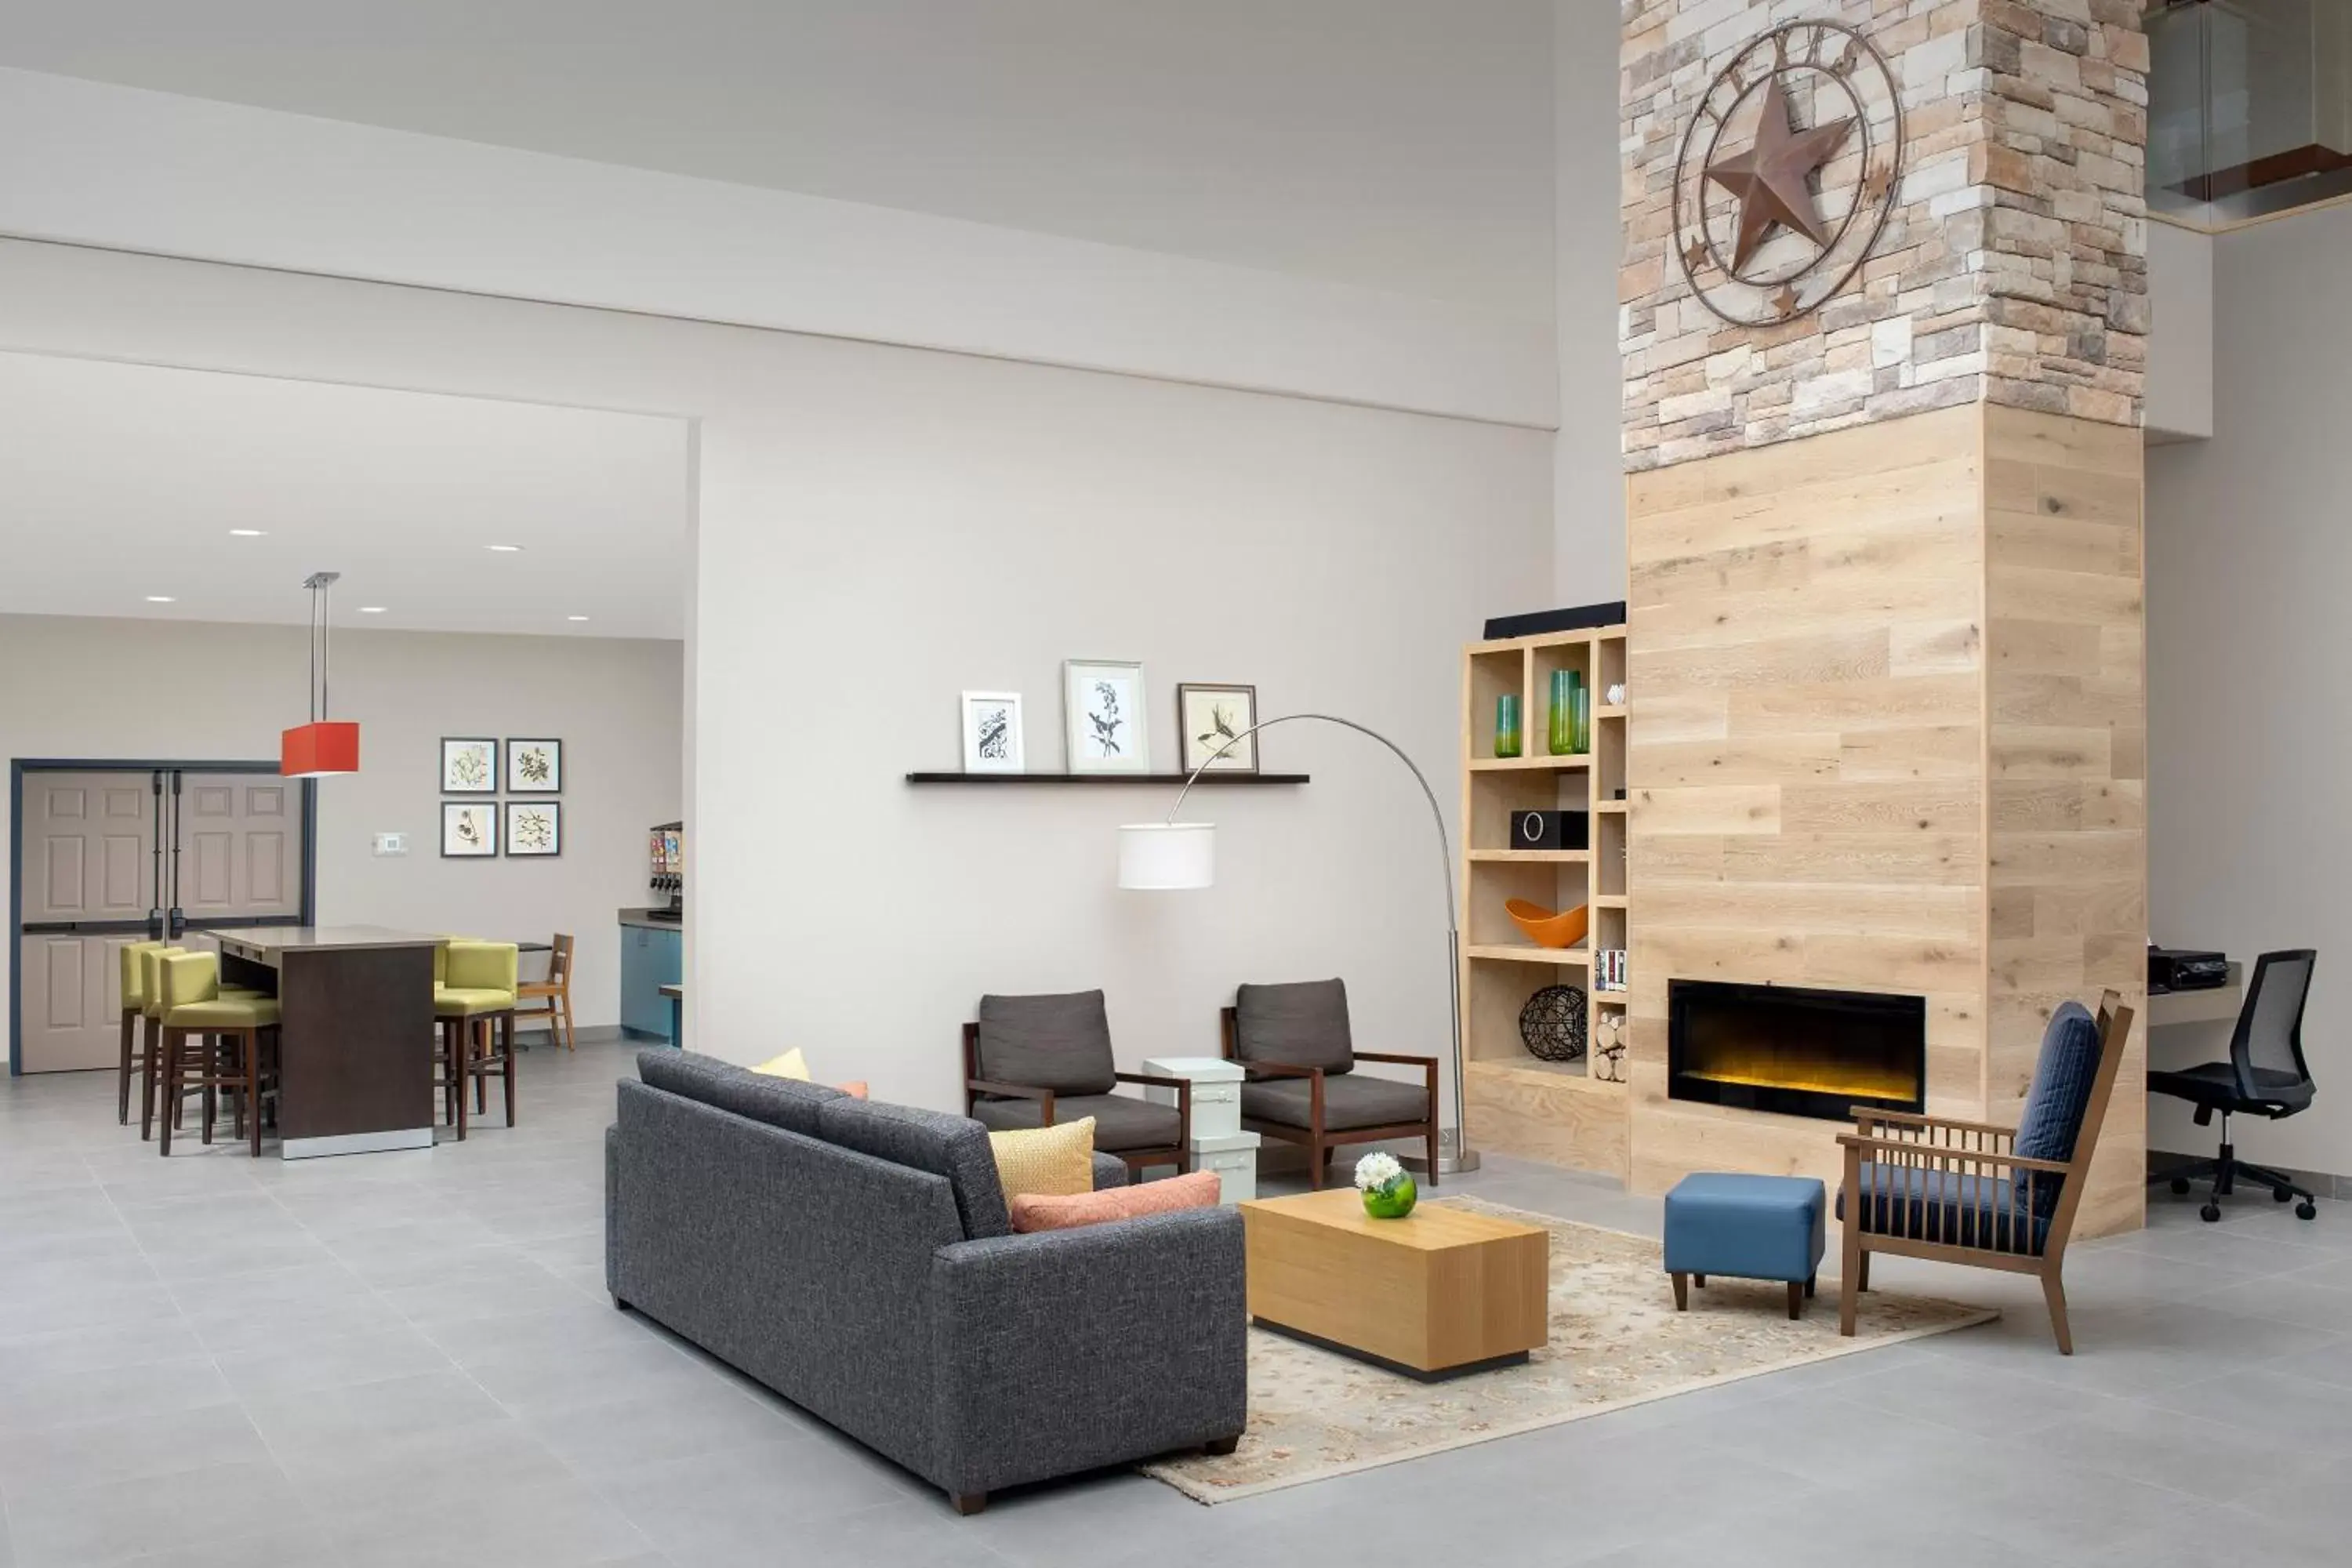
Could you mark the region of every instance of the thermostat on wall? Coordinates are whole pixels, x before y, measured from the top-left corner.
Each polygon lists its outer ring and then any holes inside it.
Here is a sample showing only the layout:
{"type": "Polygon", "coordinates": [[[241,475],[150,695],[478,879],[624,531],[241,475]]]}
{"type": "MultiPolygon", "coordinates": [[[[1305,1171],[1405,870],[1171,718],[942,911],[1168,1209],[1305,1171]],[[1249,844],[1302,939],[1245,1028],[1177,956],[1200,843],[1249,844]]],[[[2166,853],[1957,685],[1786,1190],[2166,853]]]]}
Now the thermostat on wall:
{"type": "Polygon", "coordinates": [[[407,854],[406,838],[404,833],[381,833],[373,836],[373,854],[377,857],[402,857],[407,854]]]}

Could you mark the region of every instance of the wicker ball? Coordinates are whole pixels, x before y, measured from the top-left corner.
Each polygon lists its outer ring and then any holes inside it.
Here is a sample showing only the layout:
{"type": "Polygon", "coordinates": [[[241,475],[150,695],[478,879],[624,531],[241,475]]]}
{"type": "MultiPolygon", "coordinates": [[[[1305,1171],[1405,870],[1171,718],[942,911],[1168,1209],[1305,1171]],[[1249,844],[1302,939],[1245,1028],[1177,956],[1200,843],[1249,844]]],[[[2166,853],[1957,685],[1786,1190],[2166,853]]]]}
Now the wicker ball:
{"type": "Polygon", "coordinates": [[[1538,990],[1528,1000],[1519,1016],[1519,1028],[1526,1048],[1534,1056],[1546,1061],[1567,1062],[1583,1059],[1587,1050],[1586,994],[1575,986],[1555,985],[1538,990]]]}

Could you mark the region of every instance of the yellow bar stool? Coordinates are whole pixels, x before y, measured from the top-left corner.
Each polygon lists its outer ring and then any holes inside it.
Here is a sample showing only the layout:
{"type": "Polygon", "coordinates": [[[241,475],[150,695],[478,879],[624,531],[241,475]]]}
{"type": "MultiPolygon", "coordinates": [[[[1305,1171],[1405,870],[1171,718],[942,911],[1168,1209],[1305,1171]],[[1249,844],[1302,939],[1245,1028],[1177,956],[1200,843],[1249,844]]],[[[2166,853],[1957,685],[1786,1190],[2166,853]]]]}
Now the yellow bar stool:
{"type": "Polygon", "coordinates": [[[487,1110],[487,1079],[495,1073],[501,1077],[507,1125],[512,1127],[516,1121],[514,1031],[520,955],[517,945],[451,938],[437,951],[435,1011],[442,1027],[445,1096],[452,1097],[458,1138],[467,1133],[467,1087],[470,1081],[477,1114],[487,1110]]]}
{"type": "Polygon", "coordinates": [[[146,1012],[142,952],[162,951],[163,942],[152,941],[130,943],[119,950],[121,1051],[118,1081],[118,1124],[127,1125],[131,1084],[134,1062],[140,1070],[143,1095],[151,1091],[153,1064],[149,1056],[153,1042],[142,1027],[146,1012]]]}
{"type": "MultiPolygon", "coordinates": [[[[152,1136],[152,1120],[156,1105],[156,1090],[162,1070],[161,1033],[163,1025],[162,962],[165,957],[184,954],[190,950],[159,942],[137,943],[125,950],[127,957],[135,952],[144,1041],[138,1054],[141,1069],[142,1110],[142,1137],[144,1142],[152,1136]]],[[[262,994],[247,987],[222,987],[223,997],[249,997],[262,994]]],[[[171,1112],[176,1121],[180,1107],[174,1100],[171,1112]]]]}
{"type": "MultiPolygon", "coordinates": [[[[280,1015],[277,999],[252,994],[225,995],[219,984],[219,956],[209,952],[182,952],[161,960],[163,1076],[167,1098],[174,1112],[186,1091],[202,1090],[202,1142],[212,1142],[218,1089],[227,1089],[240,1094],[239,1120],[249,1135],[251,1154],[261,1154],[264,1100],[275,1092],[275,1047],[280,1015]]],[[[160,1137],[161,1153],[169,1157],[174,1115],[166,1115],[160,1137]]]]}

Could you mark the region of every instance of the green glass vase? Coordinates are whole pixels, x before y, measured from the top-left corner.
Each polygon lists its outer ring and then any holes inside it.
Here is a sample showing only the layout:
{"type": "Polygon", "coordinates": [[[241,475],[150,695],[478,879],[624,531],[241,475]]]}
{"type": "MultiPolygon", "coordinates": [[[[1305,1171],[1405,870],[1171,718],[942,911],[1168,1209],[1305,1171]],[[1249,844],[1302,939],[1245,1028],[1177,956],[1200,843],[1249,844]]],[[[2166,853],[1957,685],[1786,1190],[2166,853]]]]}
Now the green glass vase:
{"type": "Polygon", "coordinates": [[[1383,1219],[1400,1219],[1410,1215],[1417,1201],[1417,1187],[1412,1176],[1408,1174],[1398,1177],[1384,1189],[1365,1190],[1362,1194],[1363,1206],[1369,1217],[1383,1219]]]}
{"type": "Polygon", "coordinates": [[[1516,758],[1521,755],[1522,747],[1519,698],[1515,694],[1506,694],[1496,698],[1494,753],[1496,758],[1516,758]]]}
{"type": "Polygon", "coordinates": [[[1582,754],[1590,749],[1591,693],[1580,670],[1559,668],[1550,673],[1549,701],[1549,747],[1553,755],[1582,754]]]}

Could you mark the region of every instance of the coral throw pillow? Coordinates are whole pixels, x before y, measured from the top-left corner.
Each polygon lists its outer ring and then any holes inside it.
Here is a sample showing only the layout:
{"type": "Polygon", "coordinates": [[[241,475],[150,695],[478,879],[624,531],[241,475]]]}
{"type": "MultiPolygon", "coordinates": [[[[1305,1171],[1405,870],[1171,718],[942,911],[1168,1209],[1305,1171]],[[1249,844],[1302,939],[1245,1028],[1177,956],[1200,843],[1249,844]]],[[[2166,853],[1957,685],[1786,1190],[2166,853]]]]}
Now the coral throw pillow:
{"type": "Polygon", "coordinates": [[[1019,1233],[1073,1228],[1184,1209],[1214,1206],[1220,1199],[1221,1179],[1214,1171],[1203,1171],[1143,1184],[1063,1196],[1026,1194],[1013,1196],[1009,1202],[1012,1229],[1019,1233]]]}
{"type": "Polygon", "coordinates": [[[1090,1117],[1072,1122],[1034,1129],[992,1131],[989,1135],[1003,1191],[1008,1199],[1019,1194],[1062,1195],[1086,1194],[1093,1189],[1092,1156],[1095,1120],[1090,1117]]]}

